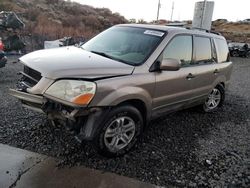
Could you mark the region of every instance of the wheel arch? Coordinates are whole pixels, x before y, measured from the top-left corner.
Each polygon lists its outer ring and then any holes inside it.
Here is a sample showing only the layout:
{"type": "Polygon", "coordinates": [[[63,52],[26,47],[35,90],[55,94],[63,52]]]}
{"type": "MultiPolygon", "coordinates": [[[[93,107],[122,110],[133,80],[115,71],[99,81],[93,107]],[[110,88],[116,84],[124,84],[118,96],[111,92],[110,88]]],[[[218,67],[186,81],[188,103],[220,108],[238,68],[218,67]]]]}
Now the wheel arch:
{"type": "Polygon", "coordinates": [[[126,100],[121,102],[116,106],[129,105],[130,105],[136,108],[141,114],[143,118],[143,121],[144,125],[147,125],[149,121],[150,117],[150,111],[147,107],[144,101],[139,99],[128,99],[130,100],[126,100]]]}
{"type": "Polygon", "coordinates": [[[219,85],[223,86],[224,89],[225,87],[225,83],[223,82],[218,83],[220,84],[216,84],[219,85]]]}
{"type": "Polygon", "coordinates": [[[115,90],[99,100],[94,101],[88,106],[97,106],[101,107],[108,106],[113,107],[125,104],[128,104],[138,109],[144,117],[144,121],[147,123],[151,116],[152,98],[150,92],[149,92],[143,88],[132,86],[128,86],[115,90]]]}
{"type": "Polygon", "coordinates": [[[221,75],[213,82],[212,87],[213,88],[214,88],[218,85],[224,86],[222,87],[225,88],[226,86],[226,80],[227,80],[225,76],[223,75],[221,75]]]}

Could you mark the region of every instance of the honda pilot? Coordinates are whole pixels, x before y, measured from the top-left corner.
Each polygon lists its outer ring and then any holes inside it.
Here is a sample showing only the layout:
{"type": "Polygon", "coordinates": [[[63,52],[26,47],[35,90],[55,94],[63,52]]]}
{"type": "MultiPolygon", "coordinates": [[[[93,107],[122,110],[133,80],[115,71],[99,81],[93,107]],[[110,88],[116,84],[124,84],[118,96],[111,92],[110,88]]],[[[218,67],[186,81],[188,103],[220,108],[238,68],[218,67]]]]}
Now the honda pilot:
{"type": "Polygon", "coordinates": [[[222,105],[225,98],[225,92],[228,87],[232,68],[232,62],[230,62],[228,48],[225,38],[219,34],[201,30],[154,25],[124,24],[114,26],[106,30],[79,47],[74,46],[45,50],[36,51],[21,57],[19,61],[24,65],[24,69],[21,73],[22,77],[18,83],[16,89],[11,89],[10,94],[19,99],[24,107],[47,114],[48,119],[55,125],[62,124],[72,131],[79,141],[88,140],[92,142],[97,151],[106,156],[113,157],[125,154],[133,147],[146,126],[151,120],[175,111],[192,107],[199,106],[200,110],[206,112],[216,111],[222,105]]]}

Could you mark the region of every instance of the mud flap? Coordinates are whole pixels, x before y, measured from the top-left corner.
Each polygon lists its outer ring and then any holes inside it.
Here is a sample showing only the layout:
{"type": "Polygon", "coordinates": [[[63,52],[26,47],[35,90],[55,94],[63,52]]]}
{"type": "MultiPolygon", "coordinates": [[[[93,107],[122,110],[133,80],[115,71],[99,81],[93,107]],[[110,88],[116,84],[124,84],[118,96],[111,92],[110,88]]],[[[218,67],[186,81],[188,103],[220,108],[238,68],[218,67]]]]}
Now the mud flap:
{"type": "Polygon", "coordinates": [[[85,122],[84,126],[81,129],[80,133],[76,136],[78,141],[87,140],[93,140],[96,134],[99,129],[100,127],[101,129],[103,122],[104,124],[105,119],[110,111],[111,108],[102,108],[95,112],[90,114],[85,122]]]}

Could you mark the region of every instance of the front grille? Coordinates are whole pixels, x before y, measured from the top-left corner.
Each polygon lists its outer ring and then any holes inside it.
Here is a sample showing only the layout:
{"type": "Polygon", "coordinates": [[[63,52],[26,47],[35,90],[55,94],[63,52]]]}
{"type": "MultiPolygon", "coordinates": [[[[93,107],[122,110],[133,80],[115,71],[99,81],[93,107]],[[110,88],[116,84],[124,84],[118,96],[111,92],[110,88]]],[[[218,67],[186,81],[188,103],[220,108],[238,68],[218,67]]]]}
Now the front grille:
{"type": "Polygon", "coordinates": [[[22,77],[19,81],[17,85],[18,89],[21,90],[26,90],[28,88],[32,87],[38,83],[42,77],[40,72],[37,71],[27,66],[24,66],[24,71],[19,73],[23,76],[22,77]]]}
{"type": "Polygon", "coordinates": [[[41,77],[41,73],[33,69],[28,67],[29,66],[24,66],[24,73],[28,75],[38,81],[40,80],[42,76],[41,77]]]}

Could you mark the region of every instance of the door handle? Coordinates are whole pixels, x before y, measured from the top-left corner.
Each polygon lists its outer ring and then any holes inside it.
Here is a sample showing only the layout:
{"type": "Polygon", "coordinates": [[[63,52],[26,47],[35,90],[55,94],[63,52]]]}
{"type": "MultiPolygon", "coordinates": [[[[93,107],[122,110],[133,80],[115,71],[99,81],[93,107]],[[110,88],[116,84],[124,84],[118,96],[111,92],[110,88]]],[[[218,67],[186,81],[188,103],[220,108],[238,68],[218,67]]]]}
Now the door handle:
{"type": "Polygon", "coordinates": [[[213,73],[216,74],[220,73],[221,72],[217,69],[215,69],[213,73]]]}
{"type": "Polygon", "coordinates": [[[186,78],[188,80],[190,80],[196,77],[191,73],[190,72],[186,78]]]}

